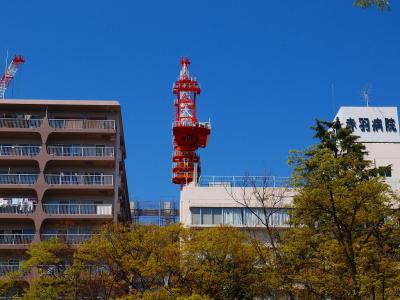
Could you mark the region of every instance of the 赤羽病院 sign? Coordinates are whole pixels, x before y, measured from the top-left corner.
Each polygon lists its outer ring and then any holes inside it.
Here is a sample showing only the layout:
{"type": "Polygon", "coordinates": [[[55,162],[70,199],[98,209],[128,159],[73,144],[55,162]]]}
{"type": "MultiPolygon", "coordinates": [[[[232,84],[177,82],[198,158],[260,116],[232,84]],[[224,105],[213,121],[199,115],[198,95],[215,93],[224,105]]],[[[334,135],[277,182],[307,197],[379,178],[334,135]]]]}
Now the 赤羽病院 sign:
{"type": "Polygon", "coordinates": [[[361,142],[400,142],[400,138],[397,107],[341,107],[338,112],[335,119],[338,117],[342,125],[350,127],[355,135],[359,136],[361,142]]]}

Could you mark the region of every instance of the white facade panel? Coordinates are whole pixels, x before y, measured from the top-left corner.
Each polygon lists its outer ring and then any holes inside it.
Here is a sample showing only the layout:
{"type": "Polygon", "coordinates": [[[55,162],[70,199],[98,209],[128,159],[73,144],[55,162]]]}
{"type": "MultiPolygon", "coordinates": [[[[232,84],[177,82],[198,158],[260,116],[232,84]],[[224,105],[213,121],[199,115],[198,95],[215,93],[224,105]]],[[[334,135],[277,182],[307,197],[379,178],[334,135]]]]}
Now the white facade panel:
{"type": "Polygon", "coordinates": [[[352,127],[355,135],[359,136],[361,142],[371,143],[400,143],[400,137],[397,107],[341,107],[338,112],[335,118],[339,118],[340,121],[344,126],[348,125],[352,127]]]}

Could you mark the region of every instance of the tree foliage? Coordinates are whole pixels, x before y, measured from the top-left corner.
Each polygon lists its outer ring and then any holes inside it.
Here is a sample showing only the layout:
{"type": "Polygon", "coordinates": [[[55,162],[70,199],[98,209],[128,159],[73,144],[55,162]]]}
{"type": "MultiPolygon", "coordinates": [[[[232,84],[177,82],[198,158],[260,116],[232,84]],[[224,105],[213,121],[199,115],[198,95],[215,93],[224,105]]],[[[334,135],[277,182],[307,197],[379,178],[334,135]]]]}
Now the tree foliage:
{"type": "Polygon", "coordinates": [[[228,227],[218,227],[205,230],[192,231],[183,243],[182,256],[182,272],[185,276],[185,280],[191,288],[190,292],[195,294],[206,295],[214,299],[252,299],[256,296],[261,296],[257,292],[257,284],[260,278],[260,273],[256,266],[258,259],[256,251],[249,242],[248,236],[234,228],[228,227]]]}
{"type": "MultiPolygon", "coordinates": [[[[248,241],[248,237],[237,229],[224,227],[201,230],[189,230],[177,225],[165,227],[151,226],[129,226],[114,224],[104,229],[102,234],[75,249],[56,240],[33,244],[28,252],[29,258],[24,264],[21,273],[12,275],[21,280],[28,275],[35,275],[24,291],[23,298],[27,300],[40,299],[150,299],[253,299],[253,296],[264,295],[266,291],[257,285],[262,273],[257,264],[258,260],[256,252],[248,241]]],[[[4,282],[4,288],[9,287],[17,281],[9,274],[9,280],[4,282]]]]}
{"type": "Polygon", "coordinates": [[[390,8],[390,4],[388,0],[356,0],[354,4],[359,7],[366,8],[368,8],[372,6],[376,6],[377,7],[381,10],[389,10],[390,8]]]}
{"type": "Polygon", "coordinates": [[[125,227],[121,225],[115,225],[107,228],[100,237],[96,238],[80,247],[75,256],[76,261],[84,265],[92,265],[101,268],[105,266],[107,270],[110,281],[115,288],[111,294],[115,295],[131,293],[137,297],[141,297],[146,293],[154,292],[160,294],[174,294],[174,286],[175,282],[179,282],[179,275],[180,237],[183,231],[182,227],[175,225],[163,228],[155,226],[143,226],[125,227]]]}
{"type": "Polygon", "coordinates": [[[388,185],[378,176],[378,172],[365,157],[367,153],[363,144],[359,143],[349,128],[342,127],[340,121],[331,122],[317,121],[315,137],[320,140],[317,145],[303,152],[293,153],[290,162],[294,169],[293,180],[294,186],[298,188],[295,198],[292,220],[294,228],[287,232],[282,248],[288,263],[292,266],[291,272],[299,290],[307,292],[308,297],[338,299],[357,299],[399,297],[397,289],[398,281],[400,235],[399,226],[398,200],[388,185]]]}

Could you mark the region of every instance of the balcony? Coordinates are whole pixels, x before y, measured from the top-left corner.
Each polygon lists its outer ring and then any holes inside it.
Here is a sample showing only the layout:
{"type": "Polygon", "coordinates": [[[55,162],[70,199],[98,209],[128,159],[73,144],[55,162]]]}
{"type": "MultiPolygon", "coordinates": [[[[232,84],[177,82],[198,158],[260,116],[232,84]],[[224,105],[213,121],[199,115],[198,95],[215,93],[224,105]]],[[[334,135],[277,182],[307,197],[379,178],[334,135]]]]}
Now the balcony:
{"type": "Polygon", "coordinates": [[[112,215],[112,204],[43,204],[43,208],[44,212],[50,215],[112,215]]]}
{"type": "Polygon", "coordinates": [[[47,183],[51,185],[97,185],[101,186],[108,185],[113,185],[113,175],[105,175],[101,174],[97,175],[86,175],[74,174],[70,175],[64,174],[46,174],[45,177],[47,183]]]}
{"type": "Polygon", "coordinates": [[[0,198],[0,215],[4,214],[23,215],[27,215],[31,214],[35,211],[36,207],[37,199],[31,198],[0,198]]]}
{"type": "Polygon", "coordinates": [[[48,154],[52,156],[69,157],[114,157],[114,147],[100,147],[80,146],[61,145],[57,146],[48,146],[47,148],[48,154]]]}
{"type": "MultiPolygon", "coordinates": [[[[64,274],[64,272],[72,265],[68,264],[59,264],[57,265],[53,264],[51,265],[38,265],[38,269],[42,272],[47,274],[48,275],[57,275],[64,274]]],[[[107,265],[102,266],[92,265],[85,265],[85,267],[86,271],[93,274],[94,273],[109,273],[109,269],[107,265]]],[[[1,300],[1,296],[0,299],[1,300]]]]}
{"type": "Polygon", "coordinates": [[[0,234],[0,245],[18,245],[29,244],[33,241],[34,235],[35,234],[0,234]]]}
{"type": "Polygon", "coordinates": [[[19,271],[21,267],[19,263],[17,265],[17,263],[15,264],[0,264],[0,276],[3,276],[7,274],[7,273],[19,271]]]}
{"type": "Polygon", "coordinates": [[[11,145],[0,145],[0,156],[6,157],[9,156],[27,157],[39,155],[41,147],[40,145],[27,146],[11,145]]]}
{"type": "Polygon", "coordinates": [[[72,130],[81,129],[101,129],[114,130],[115,128],[115,120],[97,120],[77,119],[49,119],[49,123],[50,127],[57,129],[74,129],[72,130]]]}
{"type": "Polygon", "coordinates": [[[48,241],[54,239],[56,239],[61,242],[74,245],[82,244],[92,238],[92,236],[96,236],[100,234],[95,233],[81,234],[67,234],[57,233],[53,233],[51,234],[41,234],[41,240],[44,241],[48,241]]]}
{"type": "Polygon", "coordinates": [[[36,183],[38,176],[38,174],[0,174],[0,185],[4,185],[8,184],[15,185],[32,185],[36,183]]]}
{"type": "Polygon", "coordinates": [[[40,128],[43,122],[43,119],[34,119],[14,118],[0,118],[0,128],[40,128]]]}

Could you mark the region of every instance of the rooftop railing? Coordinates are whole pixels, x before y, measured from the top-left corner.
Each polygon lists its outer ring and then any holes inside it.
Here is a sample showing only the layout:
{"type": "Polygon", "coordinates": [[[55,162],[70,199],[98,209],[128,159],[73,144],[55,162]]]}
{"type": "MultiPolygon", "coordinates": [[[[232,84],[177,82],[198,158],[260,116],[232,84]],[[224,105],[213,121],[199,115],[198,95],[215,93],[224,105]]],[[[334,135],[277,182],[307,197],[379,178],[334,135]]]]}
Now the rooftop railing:
{"type": "Polygon", "coordinates": [[[0,118],[0,128],[40,128],[43,122],[43,119],[34,119],[14,118],[0,118]]]}
{"type": "Polygon", "coordinates": [[[72,157],[114,157],[114,147],[99,147],[81,146],[77,146],[61,145],[59,146],[48,146],[47,148],[48,154],[53,156],[72,157]]]}
{"type": "Polygon", "coordinates": [[[112,204],[43,204],[43,208],[45,213],[49,214],[58,215],[112,215],[112,204]]]}
{"type": "Polygon", "coordinates": [[[72,175],[60,174],[46,174],[45,177],[47,183],[53,185],[113,185],[113,175],[102,175],[104,174],[96,175],[84,175],[76,174],[72,175]]]}
{"type": "Polygon", "coordinates": [[[33,241],[34,235],[35,234],[0,234],[0,244],[6,245],[7,244],[11,245],[18,244],[29,244],[33,241]]]}
{"type": "Polygon", "coordinates": [[[30,146],[26,146],[0,145],[0,156],[34,156],[39,154],[40,152],[41,147],[40,145],[30,146]]]}
{"type": "Polygon", "coordinates": [[[115,120],[98,120],[78,119],[49,119],[49,125],[54,128],[59,129],[111,129],[115,129],[115,120]]]}
{"type": "MultiPolygon", "coordinates": [[[[273,176],[217,176],[201,175],[197,183],[198,186],[205,187],[291,187],[291,177],[273,176]]],[[[383,180],[395,190],[400,190],[400,181],[392,178],[388,177],[383,180]]]]}
{"type": "Polygon", "coordinates": [[[30,185],[34,184],[37,180],[38,176],[38,174],[0,174],[0,184],[13,184],[26,185],[30,185]]]}
{"type": "Polygon", "coordinates": [[[290,177],[268,176],[206,176],[202,175],[199,179],[197,185],[203,187],[290,187],[290,177]]]}
{"type": "Polygon", "coordinates": [[[78,234],[65,234],[56,233],[52,234],[41,234],[41,240],[44,241],[48,241],[54,239],[55,239],[61,242],[69,244],[81,244],[87,241],[93,237],[99,235],[98,233],[78,234]]]}

